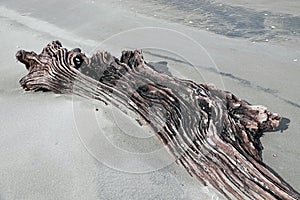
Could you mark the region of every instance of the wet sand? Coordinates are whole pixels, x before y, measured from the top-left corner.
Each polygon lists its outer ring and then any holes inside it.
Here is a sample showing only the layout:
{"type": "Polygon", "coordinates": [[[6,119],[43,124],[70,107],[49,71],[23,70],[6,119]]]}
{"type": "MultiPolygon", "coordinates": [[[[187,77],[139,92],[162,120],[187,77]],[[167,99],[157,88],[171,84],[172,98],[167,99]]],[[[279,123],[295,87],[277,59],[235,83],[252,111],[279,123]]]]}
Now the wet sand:
{"type": "MultiPolygon", "coordinates": [[[[137,136],[133,139],[124,136],[124,127],[113,128],[116,123],[104,122],[103,116],[94,112],[95,106],[83,100],[73,100],[71,96],[48,93],[26,93],[19,86],[18,81],[26,72],[22,64],[15,62],[14,53],[21,48],[39,52],[43,46],[52,40],[58,39],[69,48],[79,47],[90,55],[98,47],[110,51],[116,56],[120,55],[120,51],[126,48],[143,48],[147,60],[155,62],[166,61],[168,69],[175,75],[201,82],[206,81],[232,92],[254,104],[261,104],[289,119],[290,124],[287,130],[266,133],[262,140],[264,147],[263,160],[297,190],[300,191],[300,164],[298,142],[300,138],[298,131],[300,127],[299,83],[300,67],[299,35],[296,28],[296,35],[286,34],[295,31],[293,27],[284,33],[271,31],[276,37],[266,41],[243,37],[243,32],[234,37],[212,31],[200,26],[195,26],[195,18],[185,22],[168,19],[174,10],[165,11],[163,17],[151,15],[141,12],[141,4],[133,7],[135,1],[112,1],[105,3],[99,3],[92,1],[79,1],[75,4],[67,1],[50,1],[38,4],[34,1],[1,1],[0,6],[0,34],[2,39],[0,88],[1,114],[0,120],[1,124],[0,131],[2,138],[0,148],[0,199],[181,199],[211,199],[218,194],[210,187],[204,187],[173,162],[164,168],[145,173],[136,174],[122,171],[122,166],[112,166],[92,156],[93,148],[85,145],[83,130],[99,131],[99,126],[86,122],[78,116],[78,112],[93,114],[97,120],[103,123],[107,137],[120,148],[137,153],[149,152],[161,148],[153,136],[146,141],[137,136]],[[143,27],[157,27],[146,29],[143,27]],[[83,123],[83,129],[79,127],[83,123]]],[[[265,10],[276,13],[280,11],[279,4],[265,9],[262,5],[248,4],[244,7],[254,9],[256,14],[265,10]]],[[[296,10],[290,7],[282,12],[297,21],[296,10]]],[[[148,4],[148,11],[156,10],[161,7],[148,4]]],[[[187,19],[183,12],[178,18],[187,19]]],[[[100,112],[106,109],[98,105],[100,112]]],[[[109,159],[114,157],[107,152],[109,159]]]]}

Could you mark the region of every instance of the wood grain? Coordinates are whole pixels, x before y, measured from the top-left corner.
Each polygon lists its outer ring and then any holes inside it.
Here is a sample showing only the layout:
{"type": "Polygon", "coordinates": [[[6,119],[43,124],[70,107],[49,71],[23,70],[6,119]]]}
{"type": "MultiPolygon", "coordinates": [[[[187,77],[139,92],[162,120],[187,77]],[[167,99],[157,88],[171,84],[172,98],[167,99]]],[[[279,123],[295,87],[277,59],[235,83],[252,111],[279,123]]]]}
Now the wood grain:
{"type": "Polygon", "coordinates": [[[29,73],[20,80],[21,86],[26,90],[32,91],[47,90],[57,93],[74,94],[90,99],[95,99],[117,107],[121,109],[126,108],[136,113],[155,131],[157,136],[174,158],[193,176],[204,184],[210,184],[229,199],[300,199],[300,195],[275,172],[262,162],[261,156],[263,147],[260,141],[263,132],[273,130],[279,125],[281,118],[278,114],[270,112],[263,106],[254,106],[228,92],[220,90],[212,85],[198,83],[188,80],[179,79],[168,74],[161,73],[155,70],[145,61],[141,50],[129,51],[124,51],[119,59],[104,51],[96,52],[90,59],[77,48],[69,51],[61,45],[60,41],[53,41],[46,46],[40,54],[22,50],[17,52],[16,58],[25,65],[29,73]]]}

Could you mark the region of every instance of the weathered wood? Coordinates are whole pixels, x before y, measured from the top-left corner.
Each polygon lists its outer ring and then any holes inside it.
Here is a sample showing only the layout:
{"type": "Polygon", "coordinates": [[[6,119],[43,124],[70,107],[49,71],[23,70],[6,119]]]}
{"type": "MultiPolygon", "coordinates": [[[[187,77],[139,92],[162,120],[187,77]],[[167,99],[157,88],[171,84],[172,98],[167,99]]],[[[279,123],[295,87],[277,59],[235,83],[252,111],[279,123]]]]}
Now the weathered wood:
{"type": "Polygon", "coordinates": [[[228,92],[222,91],[209,84],[199,84],[189,80],[184,80],[165,74],[157,72],[146,63],[140,50],[130,51],[123,51],[120,60],[106,52],[98,52],[88,59],[79,49],[68,50],[62,47],[60,41],[54,41],[46,46],[40,54],[21,50],[16,53],[17,59],[25,65],[29,72],[20,81],[21,86],[26,90],[34,91],[41,90],[48,90],[58,93],[72,93],[87,98],[99,100],[117,107],[126,107],[142,117],[149,126],[154,129],[158,137],[168,150],[186,170],[204,184],[209,183],[229,199],[233,198],[240,199],[300,199],[300,195],[271,169],[263,163],[261,158],[262,146],[260,139],[264,131],[274,130],[279,124],[281,117],[277,114],[268,111],[265,107],[251,105],[228,92]]]}

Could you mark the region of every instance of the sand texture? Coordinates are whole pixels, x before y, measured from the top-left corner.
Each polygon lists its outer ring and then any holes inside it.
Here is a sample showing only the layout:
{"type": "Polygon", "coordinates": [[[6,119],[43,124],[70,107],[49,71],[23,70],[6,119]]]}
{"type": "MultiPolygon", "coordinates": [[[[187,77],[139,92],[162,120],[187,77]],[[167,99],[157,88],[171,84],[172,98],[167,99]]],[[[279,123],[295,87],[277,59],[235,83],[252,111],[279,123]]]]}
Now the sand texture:
{"type": "MultiPolygon", "coordinates": [[[[281,8],[280,2],[269,7],[262,4],[249,3],[244,5],[244,2],[226,5],[236,16],[232,18],[225,18],[218,23],[219,10],[208,10],[217,8],[206,2],[203,13],[188,16],[189,8],[178,9],[176,2],[171,4],[151,1],[144,4],[139,1],[108,1],[104,3],[92,1],[50,1],[41,3],[30,1],[1,1],[0,6],[1,63],[0,94],[1,107],[0,126],[1,141],[0,150],[0,199],[164,199],[224,199],[224,197],[211,187],[205,187],[195,180],[172,160],[168,158],[159,142],[149,130],[134,132],[139,126],[125,117],[100,105],[74,98],[69,95],[61,95],[40,92],[36,93],[24,92],[17,81],[26,74],[25,68],[16,62],[15,54],[20,48],[40,52],[42,47],[50,41],[58,39],[69,48],[79,47],[90,55],[97,49],[106,49],[116,56],[124,49],[143,48],[145,57],[167,73],[201,82],[213,83],[222,89],[227,90],[255,104],[267,105],[269,109],[282,115],[289,124],[280,131],[265,134],[262,139],[263,147],[263,160],[299,192],[300,188],[300,151],[298,147],[300,123],[299,86],[300,65],[299,36],[299,17],[297,13],[297,5],[281,8]],[[94,140],[107,139],[123,152],[134,152],[138,155],[150,152],[159,152],[162,165],[159,169],[153,170],[143,166],[139,156],[134,157],[139,167],[134,169],[130,159],[114,160],[110,150],[88,145],[86,132],[94,134],[100,131],[104,133],[94,140]],[[232,25],[230,20],[239,18],[240,6],[248,12],[249,19],[261,16],[263,23],[257,18],[257,28],[247,22],[245,29],[232,25]],[[100,159],[95,155],[100,152],[105,152],[100,159]],[[210,28],[208,24],[213,24],[215,28],[210,28]],[[96,108],[104,113],[95,112],[96,108]],[[252,31],[260,28],[260,32],[252,31]]],[[[218,1],[211,4],[218,5],[218,1]]]]}

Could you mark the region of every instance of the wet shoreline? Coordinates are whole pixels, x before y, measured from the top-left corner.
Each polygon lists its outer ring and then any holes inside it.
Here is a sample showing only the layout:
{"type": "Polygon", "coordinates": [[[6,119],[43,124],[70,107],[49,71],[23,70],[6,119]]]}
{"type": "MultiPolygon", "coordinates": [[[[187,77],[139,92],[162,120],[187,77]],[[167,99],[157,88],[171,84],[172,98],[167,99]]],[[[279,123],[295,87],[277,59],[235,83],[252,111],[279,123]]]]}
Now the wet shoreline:
{"type": "Polygon", "coordinates": [[[296,16],[288,13],[281,13],[265,10],[267,11],[257,10],[235,5],[225,4],[207,0],[194,0],[190,1],[168,0],[153,0],[145,2],[138,0],[126,0],[121,2],[121,4],[126,5],[136,12],[144,15],[177,23],[203,30],[205,30],[232,38],[242,38],[257,42],[281,41],[293,40],[300,37],[300,16],[296,16]]]}

